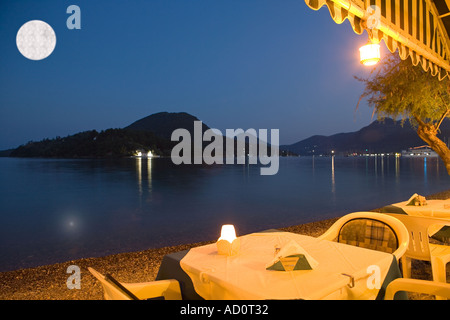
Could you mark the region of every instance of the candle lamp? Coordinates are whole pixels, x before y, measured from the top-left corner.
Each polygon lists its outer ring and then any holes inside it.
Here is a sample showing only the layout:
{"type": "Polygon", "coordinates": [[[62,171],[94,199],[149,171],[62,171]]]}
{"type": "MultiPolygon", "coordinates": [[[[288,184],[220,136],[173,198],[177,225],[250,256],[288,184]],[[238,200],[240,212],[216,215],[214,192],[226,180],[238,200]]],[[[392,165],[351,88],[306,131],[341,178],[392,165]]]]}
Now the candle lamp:
{"type": "Polygon", "coordinates": [[[218,253],[222,255],[226,255],[230,256],[238,253],[240,248],[240,240],[236,236],[235,229],[233,225],[228,224],[222,226],[221,231],[221,235],[216,244],[217,245],[218,253]]]}

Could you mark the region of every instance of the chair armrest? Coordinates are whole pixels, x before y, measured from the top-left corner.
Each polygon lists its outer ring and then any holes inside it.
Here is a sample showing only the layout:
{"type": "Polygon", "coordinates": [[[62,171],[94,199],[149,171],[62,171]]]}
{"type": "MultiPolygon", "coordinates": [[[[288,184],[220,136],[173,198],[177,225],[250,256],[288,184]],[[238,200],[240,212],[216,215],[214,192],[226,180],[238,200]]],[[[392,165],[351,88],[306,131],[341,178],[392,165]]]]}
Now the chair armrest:
{"type": "Polygon", "coordinates": [[[394,280],[390,283],[386,289],[385,300],[393,300],[396,292],[401,291],[421,293],[439,296],[443,297],[450,298],[450,283],[415,279],[405,278],[399,278],[394,280]]]}
{"type": "Polygon", "coordinates": [[[331,227],[331,228],[326,231],[326,232],[316,238],[323,240],[336,241],[337,237],[338,239],[339,231],[339,230],[340,229],[331,227]]]}

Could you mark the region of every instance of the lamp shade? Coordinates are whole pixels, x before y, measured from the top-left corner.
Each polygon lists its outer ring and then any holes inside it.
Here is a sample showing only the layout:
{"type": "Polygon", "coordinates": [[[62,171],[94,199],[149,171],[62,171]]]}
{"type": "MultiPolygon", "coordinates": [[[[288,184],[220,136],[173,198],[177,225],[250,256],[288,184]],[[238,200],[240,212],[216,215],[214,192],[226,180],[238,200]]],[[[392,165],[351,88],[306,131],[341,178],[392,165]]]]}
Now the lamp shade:
{"type": "Polygon", "coordinates": [[[359,48],[360,54],[360,61],[363,65],[367,66],[371,66],[374,65],[379,62],[380,58],[380,45],[378,44],[373,43],[369,43],[359,48]]]}
{"type": "Polygon", "coordinates": [[[219,254],[223,255],[227,255],[229,256],[234,255],[238,253],[240,248],[240,242],[238,238],[237,240],[235,229],[233,225],[223,225],[221,231],[221,235],[217,242],[216,243],[218,251],[219,254]]]}
{"type": "Polygon", "coordinates": [[[235,229],[233,225],[227,224],[229,225],[223,225],[221,231],[221,235],[219,239],[220,240],[226,240],[231,243],[236,239],[236,234],[235,229]]]}

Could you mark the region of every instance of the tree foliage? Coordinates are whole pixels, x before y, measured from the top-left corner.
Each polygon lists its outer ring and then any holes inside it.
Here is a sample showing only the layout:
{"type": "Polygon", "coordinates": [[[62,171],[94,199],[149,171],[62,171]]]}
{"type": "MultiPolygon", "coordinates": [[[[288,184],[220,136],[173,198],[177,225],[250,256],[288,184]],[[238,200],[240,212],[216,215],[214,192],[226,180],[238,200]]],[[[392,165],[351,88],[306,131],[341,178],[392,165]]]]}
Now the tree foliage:
{"type": "Polygon", "coordinates": [[[404,120],[411,119],[415,120],[419,119],[425,123],[440,123],[444,114],[446,117],[450,99],[448,90],[449,84],[448,80],[439,81],[437,77],[431,75],[430,72],[426,72],[419,66],[412,65],[411,59],[401,60],[397,53],[386,55],[376,68],[373,69],[368,78],[356,78],[365,83],[365,90],[360,99],[367,98],[369,106],[374,107],[374,112],[377,114],[378,118],[391,117],[404,120]]]}
{"type": "Polygon", "coordinates": [[[368,78],[356,78],[365,84],[365,89],[359,100],[367,99],[369,106],[374,108],[374,112],[380,120],[388,116],[395,119],[408,120],[416,126],[418,136],[429,145],[441,158],[445,164],[450,175],[450,151],[444,142],[437,137],[441,123],[449,114],[450,97],[449,92],[449,79],[440,80],[436,77],[425,71],[419,66],[413,66],[411,59],[401,60],[397,53],[387,55],[371,72],[368,78]]]}

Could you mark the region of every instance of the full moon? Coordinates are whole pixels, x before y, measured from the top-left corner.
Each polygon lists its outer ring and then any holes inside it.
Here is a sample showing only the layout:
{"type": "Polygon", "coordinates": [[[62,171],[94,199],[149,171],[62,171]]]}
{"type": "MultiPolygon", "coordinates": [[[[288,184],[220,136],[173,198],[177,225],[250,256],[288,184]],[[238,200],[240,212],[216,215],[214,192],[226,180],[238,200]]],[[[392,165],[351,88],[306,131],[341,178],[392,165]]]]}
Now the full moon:
{"type": "Polygon", "coordinates": [[[31,60],[41,60],[47,58],[53,51],[56,45],[56,36],[54,31],[50,25],[43,21],[37,20],[33,20],[25,23],[19,30],[17,34],[16,41],[18,49],[23,56],[31,60]]]}

